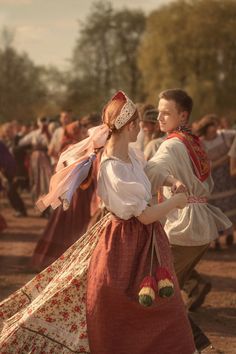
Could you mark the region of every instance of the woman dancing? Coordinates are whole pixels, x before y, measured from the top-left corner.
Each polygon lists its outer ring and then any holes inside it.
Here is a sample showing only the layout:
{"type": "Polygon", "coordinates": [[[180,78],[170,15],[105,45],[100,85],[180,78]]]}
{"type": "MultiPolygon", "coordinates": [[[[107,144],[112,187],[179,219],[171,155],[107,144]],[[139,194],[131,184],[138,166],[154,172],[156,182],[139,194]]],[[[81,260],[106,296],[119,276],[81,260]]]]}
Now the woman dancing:
{"type": "Polygon", "coordinates": [[[75,189],[78,184],[74,181],[89,165],[89,161],[94,158],[93,152],[105,145],[98,178],[98,192],[106,207],[108,212],[101,220],[74,244],[56,261],[22,288],[3,302],[0,309],[2,317],[6,319],[0,341],[1,353],[46,353],[139,354],[192,354],[195,349],[190,327],[181,298],[172,262],[168,240],[158,220],[174,208],[183,208],[188,200],[184,194],[176,194],[160,205],[150,206],[151,188],[149,181],[143,170],[144,164],[133,150],[129,148],[129,143],[136,140],[139,129],[139,117],[136,107],[123,92],[118,92],[106,105],[103,112],[103,125],[93,128],[88,139],[73,146],[62,154],[57,166],[57,173],[53,176],[49,195],[41,201],[45,208],[49,203],[55,207],[61,202],[67,206],[71,193],[68,184],[75,189]],[[169,280],[159,280],[157,292],[154,278],[161,268],[172,275],[169,280]],[[172,297],[163,297],[162,289],[166,285],[174,286],[175,291],[172,297]],[[91,154],[86,161],[80,153],[84,147],[88,152],[90,147],[91,154]],[[152,284],[143,282],[147,275],[154,280],[152,284]],[[153,301],[152,306],[146,307],[141,304],[149,304],[153,301]]]}

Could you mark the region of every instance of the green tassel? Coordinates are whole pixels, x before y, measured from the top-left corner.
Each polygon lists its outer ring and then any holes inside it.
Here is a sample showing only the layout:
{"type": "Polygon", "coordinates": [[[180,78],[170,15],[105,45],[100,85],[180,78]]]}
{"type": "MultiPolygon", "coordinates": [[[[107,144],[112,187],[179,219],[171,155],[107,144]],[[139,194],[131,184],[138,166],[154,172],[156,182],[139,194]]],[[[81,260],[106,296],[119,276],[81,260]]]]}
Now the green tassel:
{"type": "Polygon", "coordinates": [[[152,296],[146,295],[139,295],[139,303],[144,306],[149,307],[152,305],[153,301],[151,297],[152,296]]]}
{"type": "Polygon", "coordinates": [[[165,287],[164,287],[160,289],[158,293],[160,297],[170,297],[174,294],[174,290],[173,287],[169,286],[165,287]]]}

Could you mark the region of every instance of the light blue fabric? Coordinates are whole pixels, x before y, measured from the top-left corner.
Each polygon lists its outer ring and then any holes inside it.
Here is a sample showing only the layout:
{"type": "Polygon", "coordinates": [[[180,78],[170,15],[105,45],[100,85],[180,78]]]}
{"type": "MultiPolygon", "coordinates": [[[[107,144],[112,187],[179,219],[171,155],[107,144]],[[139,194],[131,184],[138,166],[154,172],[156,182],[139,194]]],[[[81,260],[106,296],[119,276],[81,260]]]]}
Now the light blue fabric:
{"type": "Polygon", "coordinates": [[[62,201],[63,205],[63,209],[66,210],[69,208],[72,198],[76,190],[87,177],[88,175],[93,162],[96,158],[96,155],[97,154],[93,153],[85,160],[80,163],[74,168],[70,174],[71,177],[72,175],[72,182],[67,192],[65,192],[63,196],[61,196],[62,201]]]}

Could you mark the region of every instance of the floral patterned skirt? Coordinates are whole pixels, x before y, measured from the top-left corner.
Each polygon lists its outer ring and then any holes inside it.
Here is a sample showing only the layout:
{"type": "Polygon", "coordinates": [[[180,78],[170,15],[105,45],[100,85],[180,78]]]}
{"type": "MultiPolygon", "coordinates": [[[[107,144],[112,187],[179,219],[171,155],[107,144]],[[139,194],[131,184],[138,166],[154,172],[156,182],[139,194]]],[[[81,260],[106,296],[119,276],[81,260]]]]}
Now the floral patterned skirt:
{"type": "MultiPolygon", "coordinates": [[[[5,300],[0,305],[0,316],[4,324],[0,339],[0,350],[1,354],[19,353],[24,354],[32,353],[37,354],[49,353],[62,354],[81,353],[104,354],[170,354],[190,354],[194,352],[194,345],[190,326],[187,319],[173,267],[168,240],[160,224],[156,224],[157,241],[162,265],[168,267],[173,276],[175,294],[170,299],[157,297],[152,307],[148,308],[141,306],[138,302],[139,287],[144,276],[148,275],[150,268],[151,225],[146,226],[142,224],[135,218],[126,221],[118,219],[108,213],[56,261],[22,288],[5,300]]],[[[153,266],[157,266],[156,260],[153,266]]]]}
{"type": "Polygon", "coordinates": [[[109,221],[110,215],[108,214],[74,244],[57,260],[23,287],[16,292],[0,304],[0,317],[3,322],[6,318],[0,339],[0,350],[1,354],[32,353],[38,354],[49,353],[61,354],[76,353],[89,353],[86,319],[86,295],[87,273],[89,262],[93,251],[97,244],[99,236],[109,221]]]}

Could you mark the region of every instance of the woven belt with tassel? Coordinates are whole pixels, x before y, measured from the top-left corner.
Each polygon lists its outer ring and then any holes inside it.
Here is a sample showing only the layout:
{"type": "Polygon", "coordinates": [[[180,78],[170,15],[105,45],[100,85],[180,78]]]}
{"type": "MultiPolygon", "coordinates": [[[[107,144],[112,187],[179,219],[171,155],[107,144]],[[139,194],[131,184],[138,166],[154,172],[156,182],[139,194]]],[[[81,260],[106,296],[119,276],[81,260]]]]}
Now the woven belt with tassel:
{"type": "Polygon", "coordinates": [[[174,286],[171,275],[167,268],[162,266],[161,259],[157,243],[155,226],[153,224],[152,229],[152,235],[151,256],[151,260],[150,271],[149,275],[144,278],[140,286],[139,297],[139,303],[144,306],[148,307],[152,305],[156,297],[156,293],[160,297],[171,297],[174,293],[174,286]],[[153,276],[153,265],[154,255],[157,256],[158,266],[153,276]]]}

